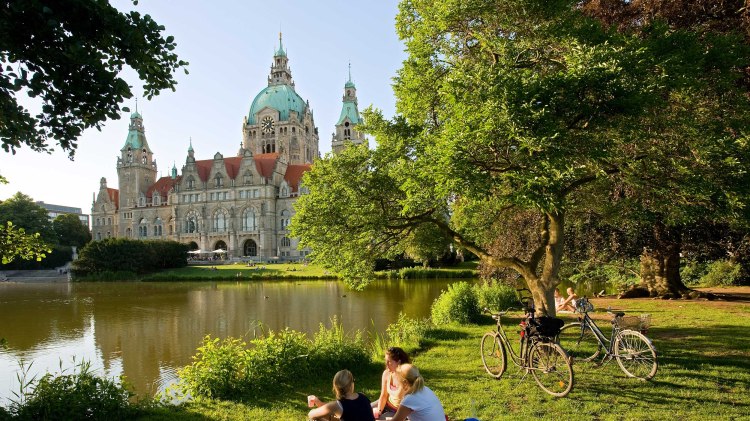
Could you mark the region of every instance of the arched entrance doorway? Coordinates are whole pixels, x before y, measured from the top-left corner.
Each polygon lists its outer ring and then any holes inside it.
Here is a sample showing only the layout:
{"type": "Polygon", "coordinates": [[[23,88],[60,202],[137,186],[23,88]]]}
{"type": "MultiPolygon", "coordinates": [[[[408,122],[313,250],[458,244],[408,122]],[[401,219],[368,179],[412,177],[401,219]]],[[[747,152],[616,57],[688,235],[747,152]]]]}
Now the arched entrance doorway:
{"type": "Polygon", "coordinates": [[[191,251],[198,250],[199,248],[198,244],[196,242],[192,241],[188,244],[190,252],[191,251]]]}
{"type": "Polygon", "coordinates": [[[228,248],[225,242],[220,240],[221,241],[217,241],[214,246],[214,250],[222,250],[226,252],[228,248]]]}
{"type": "Polygon", "coordinates": [[[245,242],[243,246],[243,252],[244,256],[251,256],[253,257],[258,255],[257,252],[257,245],[255,241],[251,239],[246,241],[245,242]]]}

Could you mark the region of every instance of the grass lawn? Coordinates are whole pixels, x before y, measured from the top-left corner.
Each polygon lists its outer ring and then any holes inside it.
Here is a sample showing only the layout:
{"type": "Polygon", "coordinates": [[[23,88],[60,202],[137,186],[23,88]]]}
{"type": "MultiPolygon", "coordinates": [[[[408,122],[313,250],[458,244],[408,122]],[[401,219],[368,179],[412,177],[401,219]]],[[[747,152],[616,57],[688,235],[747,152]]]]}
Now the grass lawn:
{"type": "MultiPolygon", "coordinates": [[[[314,264],[289,263],[259,264],[250,267],[243,263],[231,264],[212,264],[208,262],[204,265],[190,265],[183,268],[171,269],[143,276],[142,281],[216,281],[223,280],[227,281],[261,279],[337,279],[337,274],[318,265],[314,264]]],[[[420,272],[437,272],[436,276],[429,277],[452,278],[454,274],[467,271],[476,271],[477,262],[464,262],[456,266],[436,269],[428,269],[416,268],[411,271],[420,272]]],[[[398,276],[398,271],[376,272],[376,276],[386,278],[390,275],[398,276]]]]}
{"type": "MultiPolygon", "coordinates": [[[[575,363],[575,387],[566,398],[553,398],[540,390],[531,377],[522,380],[511,364],[502,379],[496,380],[484,373],[478,349],[482,334],[493,327],[489,316],[483,324],[446,327],[433,331],[416,356],[415,363],[421,370],[427,385],[438,394],[451,420],[460,420],[473,415],[484,421],[509,419],[602,420],[723,420],[750,419],[750,302],[698,301],[668,301],[645,299],[621,300],[600,298],[591,300],[597,307],[596,318],[604,328],[608,325],[608,317],[603,309],[610,307],[633,314],[651,313],[653,326],[648,333],[659,353],[659,369],[653,381],[643,382],[625,377],[615,362],[600,367],[575,363]]],[[[195,420],[218,419],[304,419],[307,411],[305,396],[312,393],[331,400],[330,379],[311,379],[308,386],[282,392],[280,397],[269,397],[244,403],[221,402],[186,405],[179,409],[162,409],[142,419],[174,419],[195,420]]],[[[367,367],[350,367],[357,378],[356,388],[371,398],[376,397],[382,363],[376,362],[367,367]]],[[[516,332],[509,320],[510,332],[516,332]]]]}

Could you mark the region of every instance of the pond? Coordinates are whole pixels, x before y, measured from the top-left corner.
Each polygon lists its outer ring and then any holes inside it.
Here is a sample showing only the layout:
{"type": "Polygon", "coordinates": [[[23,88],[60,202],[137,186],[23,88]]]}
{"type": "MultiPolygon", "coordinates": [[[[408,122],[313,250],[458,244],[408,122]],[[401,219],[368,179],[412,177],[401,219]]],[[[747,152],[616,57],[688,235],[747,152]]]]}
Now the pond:
{"type": "Polygon", "coordinates": [[[7,340],[8,348],[0,351],[0,405],[6,406],[19,390],[18,376],[26,372],[28,377],[48,372],[70,371],[77,361],[87,360],[98,374],[113,377],[124,375],[137,394],[149,396],[175,381],[177,369],[188,364],[205,335],[222,338],[229,336],[250,338],[266,329],[278,330],[287,327],[307,333],[317,332],[320,323],[328,324],[333,316],[337,317],[348,332],[357,329],[381,332],[402,313],[413,318],[428,318],[431,303],[453,280],[412,280],[408,281],[378,281],[362,292],[348,290],[342,283],[333,281],[280,281],[209,283],[67,283],[36,284],[0,283],[0,336],[7,340]],[[26,366],[33,361],[30,368],[20,369],[21,360],[26,366]]]}

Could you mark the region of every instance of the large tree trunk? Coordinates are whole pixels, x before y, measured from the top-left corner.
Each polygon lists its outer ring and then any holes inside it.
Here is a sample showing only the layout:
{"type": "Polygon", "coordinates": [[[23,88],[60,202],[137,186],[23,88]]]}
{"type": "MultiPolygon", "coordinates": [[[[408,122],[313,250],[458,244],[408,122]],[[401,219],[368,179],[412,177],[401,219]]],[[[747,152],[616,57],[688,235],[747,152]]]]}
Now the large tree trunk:
{"type": "Polygon", "coordinates": [[[647,292],[650,297],[679,298],[690,291],[681,280],[679,269],[680,265],[681,236],[678,229],[670,229],[658,222],[653,228],[653,238],[648,247],[644,247],[640,260],[641,282],[639,287],[647,292]]]}
{"type": "Polygon", "coordinates": [[[537,315],[548,315],[553,317],[557,314],[554,298],[554,291],[559,283],[558,274],[563,253],[564,235],[564,214],[560,212],[550,212],[545,215],[542,230],[542,247],[539,248],[530,261],[530,269],[535,270],[539,265],[541,269],[541,276],[525,277],[533,296],[537,315]]]}

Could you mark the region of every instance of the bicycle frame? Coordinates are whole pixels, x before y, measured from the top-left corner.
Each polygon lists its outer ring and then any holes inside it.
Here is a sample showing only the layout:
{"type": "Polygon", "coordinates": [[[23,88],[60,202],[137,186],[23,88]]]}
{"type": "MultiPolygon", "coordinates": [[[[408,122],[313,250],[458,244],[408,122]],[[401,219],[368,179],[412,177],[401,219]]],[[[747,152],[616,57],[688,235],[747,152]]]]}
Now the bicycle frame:
{"type": "Polygon", "coordinates": [[[582,317],[579,316],[582,332],[586,329],[590,329],[605,352],[604,351],[603,359],[611,359],[613,356],[612,347],[614,344],[615,340],[621,329],[615,322],[618,316],[616,314],[612,321],[612,331],[609,339],[601,330],[593,319],[585,312],[582,317]]]}
{"type": "Polygon", "coordinates": [[[513,362],[517,367],[525,368],[527,364],[525,363],[527,355],[528,345],[528,338],[521,336],[520,343],[519,353],[517,354],[512,346],[508,337],[501,323],[501,316],[498,314],[497,325],[497,335],[501,340],[508,351],[513,362]]]}

